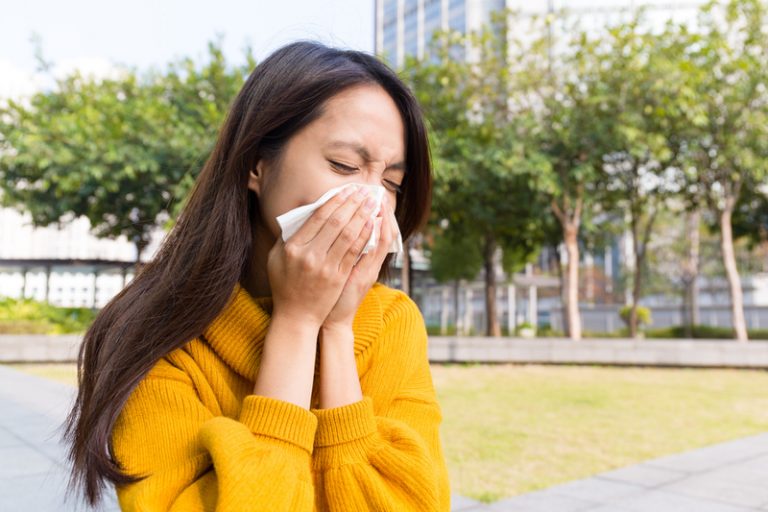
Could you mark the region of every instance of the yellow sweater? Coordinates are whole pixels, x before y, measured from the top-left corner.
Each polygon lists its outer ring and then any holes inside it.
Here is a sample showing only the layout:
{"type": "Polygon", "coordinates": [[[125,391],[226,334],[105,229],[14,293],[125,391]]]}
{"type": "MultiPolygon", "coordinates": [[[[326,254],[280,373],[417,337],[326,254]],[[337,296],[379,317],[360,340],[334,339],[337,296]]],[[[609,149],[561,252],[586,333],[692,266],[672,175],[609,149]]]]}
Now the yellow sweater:
{"type": "MultiPolygon", "coordinates": [[[[364,400],[336,408],[319,409],[315,392],[309,409],[277,399],[252,394],[271,311],[271,297],[253,297],[238,283],[229,302],[203,334],[159,360],[131,394],[115,424],[111,439],[115,458],[127,473],[150,475],[139,483],[116,487],[121,510],[132,511],[371,511],[447,511],[451,508],[449,484],[439,429],[442,417],[434,389],[427,354],[427,336],[424,321],[416,304],[404,292],[376,282],[362,301],[353,322],[355,357],[364,400]]],[[[316,366],[315,391],[319,374],[316,366]]]]}

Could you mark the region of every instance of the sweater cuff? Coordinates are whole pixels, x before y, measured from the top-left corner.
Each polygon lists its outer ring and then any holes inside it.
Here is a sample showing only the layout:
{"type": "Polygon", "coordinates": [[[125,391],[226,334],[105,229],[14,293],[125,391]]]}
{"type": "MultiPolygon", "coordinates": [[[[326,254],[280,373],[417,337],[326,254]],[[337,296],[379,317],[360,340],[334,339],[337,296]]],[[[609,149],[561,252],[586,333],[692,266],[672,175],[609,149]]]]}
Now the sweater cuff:
{"type": "Polygon", "coordinates": [[[317,429],[314,441],[315,447],[332,446],[364,438],[376,432],[377,426],[375,418],[372,397],[365,396],[360,401],[342,406],[326,409],[310,409],[317,418],[317,429]]]}
{"type": "Polygon", "coordinates": [[[305,450],[311,454],[313,450],[313,444],[318,422],[316,417],[308,410],[289,402],[269,397],[258,395],[247,395],[244,399],[239,417],[239,421],[249,427],[251,432],[289,442],[305,450]]]}

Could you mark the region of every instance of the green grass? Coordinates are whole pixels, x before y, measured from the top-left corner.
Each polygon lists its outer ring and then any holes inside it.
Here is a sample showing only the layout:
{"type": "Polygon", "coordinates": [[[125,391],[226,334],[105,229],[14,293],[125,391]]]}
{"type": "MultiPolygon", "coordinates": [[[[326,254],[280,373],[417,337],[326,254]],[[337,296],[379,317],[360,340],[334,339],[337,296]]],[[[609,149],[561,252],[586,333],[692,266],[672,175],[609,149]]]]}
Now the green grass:
{"type": "Polygon", "coordinates": [[[454,492],[485,501],[490,501],[531,491],[649,459],[761,432],[768,429],[768,373],[760,371],[688,369],[655,369],[561,366],[517,365],[459,365],[433,366],[433,375],[444,417],[442,432],[454,492]]]}
{"type": "MultiPolygon", "coordinates": [[[[433,365],[433,376],[444,417],[441,432],[450,473],[452,492],[488,502],[580,478],[645,460],[754,434],[768,430],[768,372],[741,370],[619,368],[587,366],[494,365],[433,365]]],[[[75,384],[75,365],[36,365],[10,365],[39,376],[75,384]]]]}

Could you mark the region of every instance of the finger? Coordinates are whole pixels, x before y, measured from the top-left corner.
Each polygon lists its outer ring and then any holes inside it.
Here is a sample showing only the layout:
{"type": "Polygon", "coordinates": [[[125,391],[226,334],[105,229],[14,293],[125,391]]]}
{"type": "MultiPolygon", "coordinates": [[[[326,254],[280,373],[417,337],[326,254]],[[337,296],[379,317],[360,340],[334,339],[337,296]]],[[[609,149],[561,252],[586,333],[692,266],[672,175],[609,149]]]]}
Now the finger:
{"type": "Polygon", "coordinates": [[[388,253],[394,239],[393,213],[389,204],[386,200],[382,202],[381,217],[381,228],[375,254],[375,259],[381,264],[388,253]]]}
{"type": "Polygon", "coordinates": [[[349,200],[347,199],[356,192],[356,186],[350,185],[340,191],[313,212],[307,220],[290,238],[293,242],[302,245],[306,244],[315,239],[315,238],[335,212],[349,200]]]}
{"type": "Polygon", "coordinates": [[[350,272],[354,266],[360,264],[360,260],[371,253],[361,254],[368,241],[374,228],[374,220],[369,218],[364,224],[362,229],[359,234],[358,239],[351,246],[347,252],[342,257],[339,268],[342,273],[346,274],[350,272]]]}
{"type": "MultiPolygon", "coordinates": [[[[352,217],[340,232],[328,251],[328,258],[340,262],[349,251],[354,249],[354,245],[357,243],[361,231],[364,227],[367,220],[371,218],[375,207],[375,202],[372,197],[368,197],[362,204],[359,204],[352,217]]],[[[358,255],[362,247],[354,254],[358,255]]],[[[318,236],[324,236],[323,232],[318,236]]]]}

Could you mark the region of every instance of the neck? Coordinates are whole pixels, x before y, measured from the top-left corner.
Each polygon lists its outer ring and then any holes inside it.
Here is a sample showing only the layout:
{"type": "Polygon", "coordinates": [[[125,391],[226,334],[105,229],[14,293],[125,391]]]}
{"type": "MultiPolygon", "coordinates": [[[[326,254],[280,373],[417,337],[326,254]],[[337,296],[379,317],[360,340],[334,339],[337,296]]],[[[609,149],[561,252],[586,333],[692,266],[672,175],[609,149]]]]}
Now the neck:
{"type": "Polygon", "coordinates": [[[271,289],[268,277],[267,268],[267,261],[269,251],[276,242],[275,237],[257,221],[253,234],[253,239],[251,257],[246,274],[243,279],[242,286],[254,297],[260,297],[271,296],[271,289]]]}

